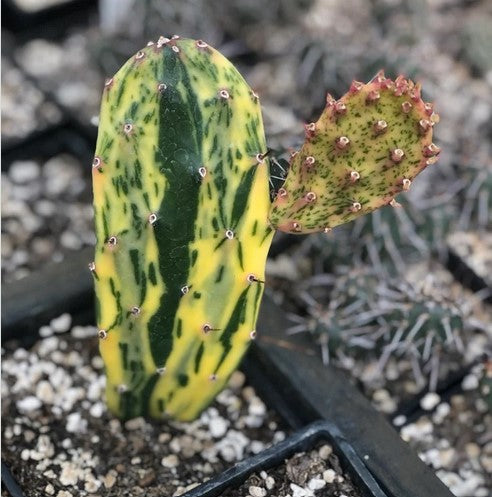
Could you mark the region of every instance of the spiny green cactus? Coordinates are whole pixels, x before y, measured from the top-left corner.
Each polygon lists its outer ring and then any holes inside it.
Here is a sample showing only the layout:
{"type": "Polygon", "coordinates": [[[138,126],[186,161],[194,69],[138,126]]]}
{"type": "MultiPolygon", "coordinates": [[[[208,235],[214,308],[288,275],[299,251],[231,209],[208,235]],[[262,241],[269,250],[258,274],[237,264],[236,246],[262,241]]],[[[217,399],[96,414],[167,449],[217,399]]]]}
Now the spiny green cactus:
{"type": "Polygon", "coordinates": [[[320,344],[324,363],[328,362],[330,356],[342,351],[353,355],[362,350],[372,350],[379,354],[378,367],[381,374],[391,356],[404,356],[411,360],[416,381],[424,383],[424,371],[427,375],[431,389],[435,389],[439,370],[439,354],[443,351],[450,353],[464,353],[463,339],[478,325],[487,325],[477,321],[469,322],[464,302],[457,302],[436,292],[429,281],[424,281],[422,285],[413,285],[404,279],[385,277],[365,265],[354,270],[342,266],[331,282],[324,274],[314,278],[298,293],[308,313],[302,316],[291,315],[294,325],[287,331],[294,333],[309,331],[316,336],[320,344]],[[321,285],[322,297],[317,300],[310,295],[321,285]]]}
{"type": "Polygon", "coordinates": [[[136,54],[106,84],[103,95],[98,138],[93,166],[93,180],[97,243],[95,261],[89,265],[95,279],[100,346],[107,373],[107,401],[111,410],[123,419],[145,414],[159,418],[170,416],[186,421],[195,418],[223,387],[255,335],[256,320],[263,291],[265,261],[275,226],[286,224],[296,232],[322,230],[389,202],[439,151],[431,142],[432,127],[437,118],[431,107],[421,101],[418,87],[400,77],[394,84],[380,74],[367,86],[354,83],[348,95],[338,102],[330,102],[318,128],[308,127],[308,141],[301,151],[284,188],[301,198],[300,203],[287,204],[280,189],[272,209],[269,197],[269,165],[258,98],[230,62],[204,42],[175,38],[160,38],[136,54]],[[304,227],[298,231],[290,217],[299,215],[304,227]],[[317,162],[307,171],[303,164],[313,155],[317,162]],[[326,167],[329,160],[336,160],[336,172],[332,174],[326,167]],[[346,205],[349,191],[358,194],[346,205]],[[324,222],[312,227],[311,217],[324,222]],[[336,209],[326,208],[326,202],[334,202],[336,209]],[[340,163],[351,159],[348,169],[340,163]],[[341,129],[349,142],[341,140],[341,129]],[[309,208],[302,210],[309,196],[309,208]],[[355,166],[360,177],[354,178],[355,166]]]}

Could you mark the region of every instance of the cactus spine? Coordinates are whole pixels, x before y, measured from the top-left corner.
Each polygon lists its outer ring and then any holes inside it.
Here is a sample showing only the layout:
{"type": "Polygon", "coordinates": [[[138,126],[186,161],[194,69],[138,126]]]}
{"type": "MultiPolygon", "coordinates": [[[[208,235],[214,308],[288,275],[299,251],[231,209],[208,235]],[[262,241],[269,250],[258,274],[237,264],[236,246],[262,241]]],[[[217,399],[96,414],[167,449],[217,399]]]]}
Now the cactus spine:
{"type": "Polygon", "coordinates": [[[224,386],[256,333],[255,326],[263,291],[264,267],[275,226],[295,232],[319,230],[349,220],[357,214],[385,204],[429,161],[422,158],[438,152],[430,142],[435,115],[425,109],[417,88],[402,78],[395,84],[379,75],[376,80],[337,103],[330,102],[322,118],[331,129],[308,128],[308,139],[271,208],[269,193],[269,165],[258,98],[230,62],[204,42],[177,38],[161,38],[136,54],[106,84],[103,95],[98,139],[93,166],[93,184],[97,242],[95,260],[90,266],[95,279],[100,346],[107,373],[107,401],[110,409],[123,419],[143,415],[159,418],[170,416],[183,420],[193,420],[224,386]],[[344,113],[358,115],[354,105],[362,106],[385,83],[388,87],[388,95],[381,93],[381,102],[370,106],[369,115],[354,121],[344,113]],[[385,119],[392,130],[385,139],[376,139],[377,146],[362,141],[376,134],[371,122],[385,119]],[[320,166],[322,156],[337,163],[333,175],[320,166]],[[405,136],[405,160],[397,154],[398,136],[405,136]],[[425,132],[418,133],[416,126],[423,111],[427,117],[425,132]],[[357,183],[357,197],[347,194],[347,181],[357,183]],[[311,154],[318,159],[313,169],[303,167],[311,154]],[[401,112],[400,106],[410,98],[413,111],[401,112]],[[349,163],[349,177],[342,167],[341,162],[349,163]],[[351,174],[356,165],[361,178],[351,174]],[[381,153],[390,147],[390,159],[381,153]],[[282,191],[289,191],[287,203],[282,191]],[[326,207],[333,202],[335,210],[326,207]],[[347,135],[351,143],[341,139],[347,135]]]}

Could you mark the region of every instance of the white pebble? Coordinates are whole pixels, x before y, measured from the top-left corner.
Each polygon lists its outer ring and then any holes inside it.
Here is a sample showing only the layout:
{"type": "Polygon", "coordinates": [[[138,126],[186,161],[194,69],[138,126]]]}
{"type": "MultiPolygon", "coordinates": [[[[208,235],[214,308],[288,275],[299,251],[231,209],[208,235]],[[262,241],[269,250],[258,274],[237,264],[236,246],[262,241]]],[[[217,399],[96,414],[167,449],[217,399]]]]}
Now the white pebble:
{"type": "Polygon", "coordinates": [[[42,326],[39,330],[39,334],[41,338],[45,338],[50,336],[53,335],[53,331],[51,327],[49,326],[42,326]]]}
{"type": "Polygon", "coordinates": [[[52,484],[47,484],[45,488],[45,493],[49,495],[54,495],[55,493],[55,489],[52,484]]]}
{"type": "Polygon", "coordinates": [[[22,348],[19,348],[15,350],[13,354],[13,358],[18,361],[25,359],[28,357],[28,353],[26,349],[22,348]]]}
{"type": "Polygon", "coordinates": [[[452,464],[456,457],[456,450],[452,447],[442,450],[440,450],[440,454],[439,456],[440,458],[441,466],[445,468],[450,466],[452,464]]]}
{"type": "Polygon", "coordinates": [[[265,448],[265,444],[262,442],[257,440],[253,440],[250,445],[250,449],[253,454],[257,454],[264,450],[265,448]]]}
{"type": "Polygon", "coordinates": [[[472,374],[468,374],[463,378],[461,386],[462,386],[463,390],[467,391],[477,389],[479,385],[479,380],[476,375],[472,374]]]}
{"type": "Polygon", "coordinates": [[[476,495],[476,489],[484,483],[483,478],[481,475],[471,472],[467,473],[466,477],[462,478],[457,474],[453,472],[443,471],[437,471],[437,475],[456,497],[468,497],[472,495],[476,495]]]}
{"type": "Polygon", "coordinates": [[[256,396],[252,398],[248,407],[248,412],[253,416],[264,417],[266,413],[266,407],[264,403],[256,396]]]}
{"type": "Polygon", "coordinates": [[[28,396],[16,402],[17,407],[21,413],[27,414],[32,412],[38,409],[42,406],[42,402],[38,398],[34,396],[28,396]]]}
{"type": "Polygon", "coordinates": [[[50,458],[54,456],[55,452],[55,448],[48,435],[40,435],[37,442],[36,450],[44,456],[44,458],[50,458]]]}
{"type": "Polygon", "coordinates": [[[220,448],[220,453],[223,459],[228,462],[232,462],[236,460],[236,452],[232,446],[228,445],[220,448]]]}
{"type": "Polygon", "coordinates": [[[80,339],[84,339],[94,337],[97,335],[97,330],[95,327],[91,326],[74,326],[71,331],[71,335],[75,338],[80,339]]]}
{"type": "Polygon", "coordinates": [[[244,384],[245,382],[245,375],[240,371],[235,371],[231,376],[228,382],[228,385],[231,389],[236,390],[240,389],[244,384]]]}
{"type": "Polygon", "coordinates": [[[41,199],[36,202],[34,206],[34,210],[38,215],[46,217],[51,217],[56,213],[57,209],[56,205],[55,203],[45,199],[41,199]]]}
{"type": "Polygon", "coordinates": [[[329,445],[325,444],[319,449],[318,453],[320,457],[321,458],[325,460],[332,454],[332,447],[329,445]]]}
{"type": "Polygon", "coordinates": [[[10,165],[9,170],[9,177],[14,183],[23,184],[36,180],[39,178],[41,170],[39,165],[35,162],[31,161],[15,161],[10,165]]]}
{"type": "Polygon", "coordinates": [[[79,250],[82,248],[83,244],[79,237],[71,231],[66,230],[62,233],[60,237],[60,242],[63,247],[72,250],[79,250]]]}
{"type": "Polygon", "coordinates": [[[102,479],[104,485],[106,489],[109,489],[113,487],[116,482],[117,472],[114,470],[110,470],[102,479]]]}
{"type": "Polygon", "coordinates": [[[235,430],[229,430],[224,438],[219,441],[216,445],[216,447],[221,455],[227,462],[231,462],[243,459],[246,447],[249,445],[250,441],[242,432],[235,430]]]}
{"type": "Polygon", "coordinates": [[[212,437],[216,438],[220,438],[224,436],[227,431],[228,423],[222,416],[218,416],[211,419],[209,425],[209,430],[212,437]]]}
{"type": "Polygon", "coordinates": [[[465,445],[465,451],[467,455],[470,459],[476,459],[480,456],[481,452],[481,450],[478,444],[474,442],[470,442],[465,445]]]}
{"type": "Polygon", "coordinates": [[[87,428],[87,420],[82,418],[79,412],[73,412],[67,416],[66,430],[70,433],[84,433],[87,428]]]}
{"type": "Polygon", "coordinates": [[[387,389],[379,389],[374,392],[373,396],[373,400],[377,405],[378,409],[385,413],[389,414],[395,411],[397,407],[395,400],[391,396],[387,389]]]}
{"type": "Polygon", "coordinates": [[[446,402],[441,402],[437,407],[434,414],[433,415],[433,419],[436,424],[440,424],[448,415],[449,414],[451,409],[449,404],[446,402]]]}
{"type": "Polygon", "coordinates": [[[61,464],[62,468],[59,478],[60,484],[67,486],[73,486],[77,485],[79,478],[79,468],[72,462],[65,462],[61,464]]]}
{"type": "Polygon", "coordinates": [[[326,486],[326,482],[324,479],[318,478],[313,478],[309,480],[308,484],[308,488],[313,491],[315,491],[323,488],[326,486]]]}
{"type": "Polygon", "coordinates": [[[433,424],[427,419],[423,418],[415,423],[411,423],[405,426],[401,430],[400,435],[403,440],[407,442],[411,440],[422,440],[428,437],[433,431],[433,424]]]}
{"type": "Polygon", "coordinates": [[[100,481],[93,478],[89,479],[91,480],[85,482],[84,487],[85,490],[90,493],[94,493],[98,491],[99,487],[101,486],[101,482],[100,481]]]}
{"type": "Polygon", "coordinates": [[[397,415],[393,420],[393,424],[397,427],[404,425],[407,420],[406,416],[404,415],[397,415]]]}
{"type": "Polygon", "coordinates": [[[433,409],[440,403],[440,397],[437,393],[433,392],[429,392],[421,399],[420,404],[421,408],[425,410],[429,411],[433,409]]]}
{"type": "Polygon", "coordinates": [[[161,461],[161,465],[167,468],[174,468],[178,466],[179,462],[179,461],[178,457],[174,454],[170,454],[170,455],[163,457],[161,461]]]}
{"type": "Polygon", "coordinates": [[[160,433],[158,437],[158,441],[161,445],[162,444],[169,442],[171,436],[169,433],[163,432],[165,433],[160,433]]]}
{"type": "Polygon", "coordinates": [[[247,426],[251,428],[258,428],[262,426],[264,421],[264,416],[248,415],[242,418],[247,426]]]}
{"type": "Polygon", "coordinates": [[[53,404],[55,396],[55,393],[51,384],[47,380],[43,380],[38,383],[36,390],[36,395],[43,403],[48,404],[53,404]]]}
{"type": "Polygon", "coordinates": [[[144,418],[140,416],[141,417],[134,418],[125,422],[125,427],[127,430],[132,431],[142,429],[146,426],[146,422],[144,418]]]}
{"type": "Polygon", "coordinates": [[[50,321],[50,326],[56,334],[57,333],[62,333],[67,332],[70,328],[72,320],[71,314],[65,313],[50,321]]]}
{"type": "Polygon", "coordinates": [[[57,494],[57,496],[55,497],[73,497],[72,493],[71,493],[68,491],[64,490],[60,490],[57,494]]]}
{"type": "Polygon", "coordinates": [[[250,486],[248,490],[251,497],[265,497],[267,494],[266,488],[265,490],[264,488],[257,486],[250,486]]]}
{"type": "Polygon", "coordinates": [[[31,430],[25,430],[24,433],[24,440],[28,443],[32,442],[33,441],[35,437],[35,433],[31,430]]]}
{"type": "Polygon", "coordinates": [[[272,490],[274,488],[275,484],[275,480],[273,477],[269,476],[267,476],[265,480],[265,485],[268,490],[272,490]]]}
{"type": "Polygon", "coordinates": [[[101,402],[97,402],[91,406],[90,411],[89,411],[91,416],[96,418],[100,418],[104,412],[105,408],[103,403],[101,402]]]}
{"type": "Polygon", "coordinates": [[[314,494],[309,490],[305,489],[291,482],[290,487],[293,493],[292,492],[292,497],[310,497],[314,494]]]}
{"type": "Polygon", "coordinates": [[[335,471],[332,469],[328,469],[324,471],[322,476],[325,482],[330,484],[334,482],[336,475],[335,471]]]}
{"type": "Polygon", "coordinates": [[[419,456],[426,464],[431,465],[434,469],[438,469],[442,466],[439,450],[435,448],[432,448],[423,453],[420,453],[419,456]]]}
{"type": "Polygon", "coordinates": [[[63,439],[63,440],[61,444],[64,449],[67,449],[72,447],[72,440],[68,438],[63,439]]]}

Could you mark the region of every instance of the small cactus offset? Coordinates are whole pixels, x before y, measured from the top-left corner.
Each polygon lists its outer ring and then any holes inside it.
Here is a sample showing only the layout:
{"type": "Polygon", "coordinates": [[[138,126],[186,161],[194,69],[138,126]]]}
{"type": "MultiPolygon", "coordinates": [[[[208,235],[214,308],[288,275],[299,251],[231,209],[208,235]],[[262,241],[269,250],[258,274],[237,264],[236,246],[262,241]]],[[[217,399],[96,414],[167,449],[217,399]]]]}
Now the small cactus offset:
{"type": "Polygon", "coordinates": [[[108,407],[118,416],[126,419],[140,415],[162,418],[169,416],[182,420],[195,419],[224,386],[256,334],[255,327],[262,295],[266,259],[275,228],[293,232],[323,231],[387,203],[408,186],[416,174],[434,160],[439,150],[432,142],[432,125],[438,120],[430,105],[422,103],[419,87],[401,77],[393,83],[380,74],[368,85],[353,84],[349,94],[338,102],[330,101],[319,122],[307,127],[307,142],[291,164],[291,169],[274,202],[270,202],[270,168],[258,98],[231,63],[204,42],[175,37],[159,39],[134,55],[105,85],[93,171],[94,205],[97,242],[94,262],[89,265],[95,280],[100,348],[106,367],[108,407]]]}
{"type": "Polygon", "coordinates": [[[415,176],[428,165],[434,163],[440,150],[432,141],[432,127],[439,117],[433,111],[432,105],[424,103],[420,94],[420,86],[402,77],[393,82],[381,72],[369,84],[353,81],[348,93],[338,100],[328,95],[325,109],[318,121],[306,125],[306,140],[300,151],[293,154],[288,176],[272,205],[269,218],[272,225],[279,230],[294,233],[310,233],[330,230],[334,227],[387,204],[396,205],[395,195],[410,188],[411,183],[415,176]]]}

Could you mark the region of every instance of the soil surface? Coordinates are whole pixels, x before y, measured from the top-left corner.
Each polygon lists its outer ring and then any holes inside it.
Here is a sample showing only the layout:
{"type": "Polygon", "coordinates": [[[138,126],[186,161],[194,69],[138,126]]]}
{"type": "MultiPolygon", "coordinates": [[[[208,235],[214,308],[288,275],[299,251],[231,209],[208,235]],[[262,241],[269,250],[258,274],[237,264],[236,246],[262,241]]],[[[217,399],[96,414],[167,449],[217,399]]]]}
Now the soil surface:
{"type": "Polygon", "coordinates": [[[427,412],[415,421],[402,427],[400,431],[402,438],[410,444],[418,453],[422,460],[434,469],[437,475],[450,489],[457,496],[489,497],[492,486],[492,434],[490,430],[492,423],[492,412],[485,399],[484,384],[479,381],[484,376],[480,365],[464,378],[459,391],[444,399],[435,396],[422,399],[421,404],[427,412]]]}
{"type": "Polygon", "coordinates": [[[238,371],[232,376],[229,386],[196,421],[189,423],[148,421],[138,418],[122,423],[107,413],[103,397],[104,386],[103,365],[97,351],[96,329],[89,327],[74,327],[69,334],[53,335],[54,331],[63,332],[70,326],[70,316],[63,315],[41,331],[44,336],[31,351],[10,344],[2,353],[2,456],[28,497],[54,496],[63,497],[91,495],[110,496],[172,496],[180,494],[246,457],[256,453],[285,437],[276,414],[268,409],[250,386],[245,385],[244,375],[238,371]]]}
{"type": "Polygon", "coordinates": [[[348,475],[342,470],[338,457],[333,453],[331,445],[323,445],[317,449],[305,453],[301,452],[286,460],[284,465],[279,466],[270,470],[251,475],[241,487],[223,493],[224,497],[263,497],[267,496],[284,497],[362,497],[362,493],[355,486],[348,475]]]}

